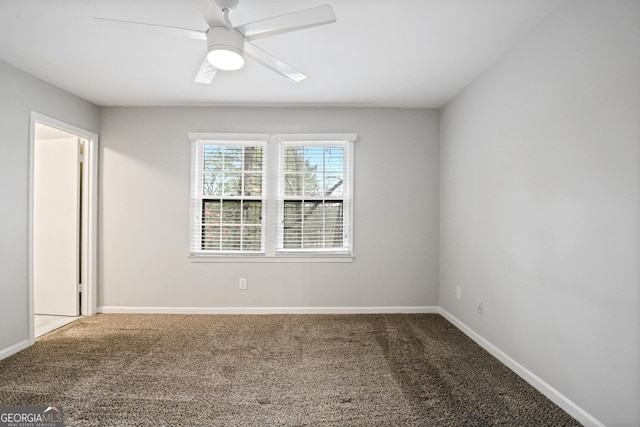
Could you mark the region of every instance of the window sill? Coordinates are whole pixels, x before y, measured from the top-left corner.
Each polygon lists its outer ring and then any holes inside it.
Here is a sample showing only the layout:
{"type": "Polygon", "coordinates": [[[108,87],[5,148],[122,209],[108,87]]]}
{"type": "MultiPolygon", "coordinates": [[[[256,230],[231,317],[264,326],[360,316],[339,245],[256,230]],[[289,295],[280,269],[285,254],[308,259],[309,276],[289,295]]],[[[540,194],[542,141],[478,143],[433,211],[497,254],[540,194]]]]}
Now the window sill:
{"type": "Polygon", "coordinates": [[[317,254],[297,254],[275,255],[268,255],[254,254],[248,255],[226,254],[188,254],[188,260],[193,263],[352,263],[355,259],[354,255],[346,254],[317,254]]]}

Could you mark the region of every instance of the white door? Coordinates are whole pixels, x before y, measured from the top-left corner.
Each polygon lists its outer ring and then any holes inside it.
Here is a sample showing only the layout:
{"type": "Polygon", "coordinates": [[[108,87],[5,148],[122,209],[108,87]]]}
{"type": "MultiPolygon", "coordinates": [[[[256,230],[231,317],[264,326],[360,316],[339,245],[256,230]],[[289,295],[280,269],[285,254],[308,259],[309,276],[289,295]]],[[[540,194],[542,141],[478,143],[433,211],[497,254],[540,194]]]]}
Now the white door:
{"type": "Polygon", "coordinates": [[[79,298],[78,287],[80,271],[79,267],[80,247],[80,139],[70,138],[36,140],[34,146],[34,212],[33,247],[34,313],[39,314],[74,316],[79,316],[79,298]]]}

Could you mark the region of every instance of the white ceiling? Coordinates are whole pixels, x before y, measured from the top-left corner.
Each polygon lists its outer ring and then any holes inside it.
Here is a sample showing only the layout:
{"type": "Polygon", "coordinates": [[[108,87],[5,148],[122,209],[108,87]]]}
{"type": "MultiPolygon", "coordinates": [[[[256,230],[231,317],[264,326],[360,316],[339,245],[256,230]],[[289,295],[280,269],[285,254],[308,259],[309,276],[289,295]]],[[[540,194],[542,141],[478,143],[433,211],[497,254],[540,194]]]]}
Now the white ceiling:
{"type": "Polygon", "coordinates": [[[337,16],[337,23],[258,40],[254,43],[306,74],[309,78],[297,84],[251,61],[240,71],[218,73],[211,85],[196,84],[193,80],[205,53],[205,42],[179,38],[142,30],[130,30],[98,23],[93,16],[205,30],[206,25],[191,0],[0,0],[0,59],[74,94],[102,106],[193,105],[249,104],[254,105],[322,105],[420,107],[441,107],[565,0],[242,0],[231,16],[232,22],[237,25],[326,3],[331,3],[337,16]]]}

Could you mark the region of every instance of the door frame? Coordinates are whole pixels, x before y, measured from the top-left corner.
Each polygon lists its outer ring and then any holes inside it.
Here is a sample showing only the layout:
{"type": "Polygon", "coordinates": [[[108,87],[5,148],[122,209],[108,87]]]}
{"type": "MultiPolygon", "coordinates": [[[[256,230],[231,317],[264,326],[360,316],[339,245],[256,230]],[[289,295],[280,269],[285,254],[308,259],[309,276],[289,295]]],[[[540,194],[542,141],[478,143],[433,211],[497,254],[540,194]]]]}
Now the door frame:
{"type": "Polygon", "coordinates": [[[81,310],[80,315],[85,316],[97,313],[97,269],[98,261],[97,257],[98,215],[98,168],[99,136],[94,133],[39,113],[31,111],[30,118],[29,153],[29,183],[28,200],[29,204],[28,239],[28,293],[29,315],[29,338],[32,345],[35,341],[34,308],[34,266],[33,262],[34,236],[34,168],[35,134],[36,123],[59,129],[77,136],[87,141],[84,151],[83,170],[83,189],[82,224],[83,238],[81,243],[82,261],[82,278],[81,310]]]}

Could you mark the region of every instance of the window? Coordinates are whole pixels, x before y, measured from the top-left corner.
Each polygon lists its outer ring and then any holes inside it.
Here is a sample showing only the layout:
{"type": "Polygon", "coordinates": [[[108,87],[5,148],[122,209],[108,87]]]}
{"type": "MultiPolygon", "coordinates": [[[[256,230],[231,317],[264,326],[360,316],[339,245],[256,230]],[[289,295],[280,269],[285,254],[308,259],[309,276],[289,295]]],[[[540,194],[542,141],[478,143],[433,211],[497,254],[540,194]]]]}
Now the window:
{"type": "Polygon", "coordinates": [[[205,253],[264,253],[264,168],[265,140],[196,140],[193,147],[192,196],[192,214],[191,251],[205,253]]]}
{"type": "Polygon", "coordinates": [[[321,252],[350,252],[350,173],[349,143],[345,141],[324,141],[320,142],[298,141],[281,141],[280,145],[279,202],[279,227],[278,251],[321,252]]]}
{"type": "Polygon", "coordinates": [[[244,260],[267,260],[352,259],[352,206],[353,144],[356,134],[265,135],[261,134],[192,134],[188,135],[192,143],[191,218],[191,240],[190,255],[192,260],[229,260],[235,257],[244,260]]]}

